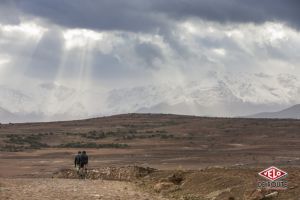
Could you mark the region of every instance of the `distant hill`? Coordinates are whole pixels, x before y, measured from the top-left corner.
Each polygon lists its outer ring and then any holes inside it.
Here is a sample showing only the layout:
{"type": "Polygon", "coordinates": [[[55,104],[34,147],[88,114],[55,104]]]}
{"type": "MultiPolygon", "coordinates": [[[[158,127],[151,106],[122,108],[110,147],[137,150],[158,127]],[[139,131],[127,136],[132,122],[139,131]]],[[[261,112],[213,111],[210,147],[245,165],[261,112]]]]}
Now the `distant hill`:
{"type": "Polygon", "coordinates": [[[300,119],[300,104],[296,104],[298,105],[295,105],[286,109],[276,112],[264,112],[252,115],[246,117],[255,118],[275,118],[282,119],[286,118],[295,119],[300,119]]]}

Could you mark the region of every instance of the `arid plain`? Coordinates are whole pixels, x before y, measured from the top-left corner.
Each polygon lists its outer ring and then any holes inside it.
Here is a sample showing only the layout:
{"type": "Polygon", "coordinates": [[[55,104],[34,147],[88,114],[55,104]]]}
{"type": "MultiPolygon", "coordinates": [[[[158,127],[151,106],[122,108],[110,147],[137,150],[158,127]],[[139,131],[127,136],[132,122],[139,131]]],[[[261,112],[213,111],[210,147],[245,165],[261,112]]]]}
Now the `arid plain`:
{"type": "MultiPolygon", "coordinates": [[[[43,199],[34,188],[39,188],[40,192],[48,189],[54,194],[49,199],[55,198],[55,185],[64,185],[59,191],[73,198],[72,188],[77,191],[86,185],[91,185],[95,191],[86,191],[91,195],[88,199],[157,199],[163,198],[172,199],[250,199],[256,188],[256,181],[260,179],[257,174],[260,170],[270,166],[275,166],[288,171],[289,190],[280,192],[274,199],[300,199],[300,192],[298,186],[300,182],[300,173],[298,169],[300,165],[300,120],[258,119],[232,118],[214,118],[174,115],[150,114],[125,114],[115,116],[73,121],[41,123],[0,124],[0,178],[0,191],[3,199],[43,199]],[[73,158],[78,150],[86,150],[90,159],[89,170],[108,167],[137,166],[159,169],[145,178],[133,181],[113,182],[107,180],[94,184],[90,182],[79,186],[82,182],[72,179],[53,178],[53,174],[65,169],[73,169],[73,158]],[[176,189],[170,190],[156,189],[165,178],[179,173],[182,180],[176,189]],[[114,187],[120,190],[120,194],[109,195],[104,188],[108,184],[111,191],[114,187]],[[20,194],[24,193],[23,198],[11,195],[16,192],[20,194]],[[46,183],[50,185],[42,187],[46,183]]],[[[83,193],[76,199],[84,199],[83,193]]],[[[68,197],[59,197],[56,199],[68,199],[68,197]]],[[[44,200],[49,198],[45,193],[44,200]]]]}

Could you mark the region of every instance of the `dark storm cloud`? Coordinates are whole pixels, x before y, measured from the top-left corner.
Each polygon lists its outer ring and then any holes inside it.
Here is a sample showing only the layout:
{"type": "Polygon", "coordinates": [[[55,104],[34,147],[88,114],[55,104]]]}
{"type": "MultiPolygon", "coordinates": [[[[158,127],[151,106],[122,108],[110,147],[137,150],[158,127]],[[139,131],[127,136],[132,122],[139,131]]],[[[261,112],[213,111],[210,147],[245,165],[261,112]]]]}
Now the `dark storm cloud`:
{"type": "MultiPolygon", "coordinates": [[[[203,19],[225,23],[241,23],[248,22],[261,23],[267,21],[280,21],[285,22],[295,27],[300,28],[300,1],[298,0],[171,0],[154,0],[150,1],[146,0],[70,0],[32,0],[28,1],[24,0],[17,0],[19,9],[30,15],[40,17],[60,25],[73,28],[82,28],[104,30],[148,31],[152,31],[169,25],[172,20],[179,20],[191,17],[197,17],[203,19]]],[[[8,3],[1,2],[1,7],[5,6],[8,3]]]]}
{"type": "Polygon", "coordinates": [[[19,14],[14,1],[6,0],[2,0],[0,3],[0,25],[1,23],[8,24],[18,24],[20,22],[19,18],[19,14]]]}
{"type": "Polygon", "coordinates": [[[54,23],[71,28],[80,28],[104,30],[118,30],[141,31],[148,31],[162,24],[157,15],[151,15],[147,1],[135,0],[113,0],[115,1],[107,0],[64,0],[33,0],[29,1],[19,1],[19,8],[26,13],[35,16],[41,17],[54,23]]]}
{"type": "MultiPolygon", "coordinates": [[[[165,0],[43,0],[2,0],[0,4],[0,23],[18,23],[18,12],[23,17],[25,22],[31,17],[43,19],[43,24],[39,24],[40,19],[35,21],[40,25],[49,30],[39,42],[36,49],[35,43],[24,42],[24,48],[19,48],[23,43],[12,39],[1,41],[2,49],[15,57],[12,63],[19,67],[26,63],[28,76],[54,78],[60,66],[65,45],[61,34],[51,30],[55,28],[65,31],[59,27],[55,26],[55,24],[68,28],[82,28],[98,30],[121,30],[117,34],[126,45],[121,47],[116,44],[116,49],[108,53],[99,52],[95,49],[91,54],[92,61],[89,63],[93,76],[102,78],[129,77],[134,70],[145,69],[154,70],[160,68],[154,65],[164,65],[171,61],[190,60],[196,63],[195,58],[199,60],[199,65],[212,65],[211,62],[215,62],[211,55],[212,49],[226,49],[227,66],[249,63],[249,67],[254,58],[250,56],[248,50],[244,51],[236,39],[231,39],[225,36],[217,37],[213,34],[207,33],[202,36],[188,36],[188,40],[182,40],[180,35],[184,34],[183,27],[177,27],[176,23],[187,19],[194,22],[194,18],[225,23],[261,23],[267,21],[281,21],[300,28],[299,16],[298,12],[300,1],[292,0],[176,0],[169,1],[165,0]],[[171,51],[165,51],[151,42],[143,43],[134,38],[146,33],[159,35],[162,40],[171,51]],[[23,62],[30,56],[32,62],[23,62]]],[[[69,49],[69,54],[63,61],[68,75],[77,74],[80,69],[80,51],[74,49],[72,54],[69,49]]],[[[255,51],[260,55],[279,58],[283,60],[292,59],[271,46],[267,48],[255,47],[255,51]]],[[[184,62],[184,64],[177,64],[190,66],[191,63],[184,62]]],[[[207,28],[202,24],[203,34],[207,28]]],[[[216,24],[218,30],[219,24],[216,24]]]]}
{"type": "Polygon", "coordinates": [[[248,22],[261,23],[267,21],[283,21],[295,26],[300,27],[300,23],[299,19],[300,15],[299,8],[300,10],[300,1],[296,0],[221,0],[189,0],[185,1],[181,0],[177,0],[171,4],[166,1],[158,1],[154,5],[156,10],[166,13],[174,18],[199,17],[203,19],[220,22],[235,22],[239,23],[248,22]]]}

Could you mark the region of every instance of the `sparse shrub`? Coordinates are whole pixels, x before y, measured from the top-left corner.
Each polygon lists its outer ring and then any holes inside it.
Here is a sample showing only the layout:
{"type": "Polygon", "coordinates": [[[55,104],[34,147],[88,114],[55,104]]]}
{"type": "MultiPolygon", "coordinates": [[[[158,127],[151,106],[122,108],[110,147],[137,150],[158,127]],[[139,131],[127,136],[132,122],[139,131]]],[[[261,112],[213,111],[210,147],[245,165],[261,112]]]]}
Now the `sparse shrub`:
{"type": "Polygon", "coordinates": [[[95,139],[95,140],[99,139],[103,139],[107,137],[107,135],[105,133],[101,132],[99,133],[95,131],[92,131],[87,134],[83,134],[83,137],[90,139],[95,139]]]}
{"type": "Polygon", "coordinates": [[[2,149],[6,149],[9,151],[20,151],[26,149],[38,149],[42,148],[49,147],[48,145],[40,142],[42,136],[41,134],[33,135],[35,134],[27,135],[18,135],[10,134],[12,135],[7,135],[8,140],[4,141],[10,144],[12,145],[7,145],[2,149]]]}
{"type": "Polygon", "coordinates": [[[160,136],[161,138],[162,139],[166,139],[173,138],[175,137],[171,134],[167,135],[169,134],[164,134],[160,136]]]}
{"type": "Polygon", "coordinates": [[[153,133],[153,131],[151,130],[147,130],[146,133],[153,133]]]}
{"type": "Polygon", "coordinates": [[[5,145],[2,147],[0,147],[0,151],[9,152],[19,152],[24,150],[25,149],[21,146],[11,145],[5,145]]]}
{"type": "Polygon", "coordinates": [[[59,145],[56,147],[65,148],[98,148],[96,149],[103,148],[126,148],[130,146],[128,144],[114,143],[105,144],[89,143],[74,142],[72,143],[68,143],[59,145]]]}

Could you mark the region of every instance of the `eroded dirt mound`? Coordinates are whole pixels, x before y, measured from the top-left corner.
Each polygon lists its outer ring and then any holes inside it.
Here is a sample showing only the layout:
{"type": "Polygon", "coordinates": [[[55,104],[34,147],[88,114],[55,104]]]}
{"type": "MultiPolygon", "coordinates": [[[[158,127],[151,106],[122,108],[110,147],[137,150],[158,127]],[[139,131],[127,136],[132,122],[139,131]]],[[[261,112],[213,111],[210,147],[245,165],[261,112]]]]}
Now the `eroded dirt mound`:
{"type": "Polygon", "coordinates": [[[163,195],[171,199],[188,200],[261,200],[265,199],[288,200],[286,199],[296,200],[300,200],[300,173],[298,168],[290,168],[285,170],[289,172],[289,176],[287,179],[289,189],[282,191],[277,191],[265,189],[261,190],[257,188],[257,181],[262,180],[257,173],[261,169],[223,168],[209,168],[209,169],[190,171],[157,171],[141,179],[140,186],[145,189],[154,191],[163,195]]]}
{"type": "MultiPolygon", "coordinates": [[[[93,169],[87,170],[87,173],[86,178],[89,179],[95,179],[112,180],[131,181],[137,178],[140,178],[148,175],[156,170],[152,168],[147,167],[147,168],[136,166],[129,166],[117,167],[111,166],[109,167],[101,168],[97,169],[93,169]]],[[[53,174],[53,178],[57,178],[76,179],[80,177],[75,169],[63,169],[53,174]]]]}
{"type": "MultiPolygon", "coordinates": [[[[89,170],[87,174],[87,179],[96,179],[113,180],[130,181],[135,183],[142,189],[149,193],[154,193],[162,195],[168,199],[185,200],[253,200],[274,199],[287,200],[285,199],[298,200],[300,197],[300,173],[298,168],[289,168],[285,169],[289,174],[287,179],[289,188],[283,191],[265,190],[259,190],[257,187],[257,181],[261,180],[257,173],[262,169],[223,168],[209,168],[202,170],[158,170],[151,168],[147,168],[135,166],[126,166],[122,167],[109,167],[98,169],[89,170]]],[[[66,169],[55,173],[54,177],[61,178],[66,178],[70,179],[79,178],[75,170],[66,169]]]]}

